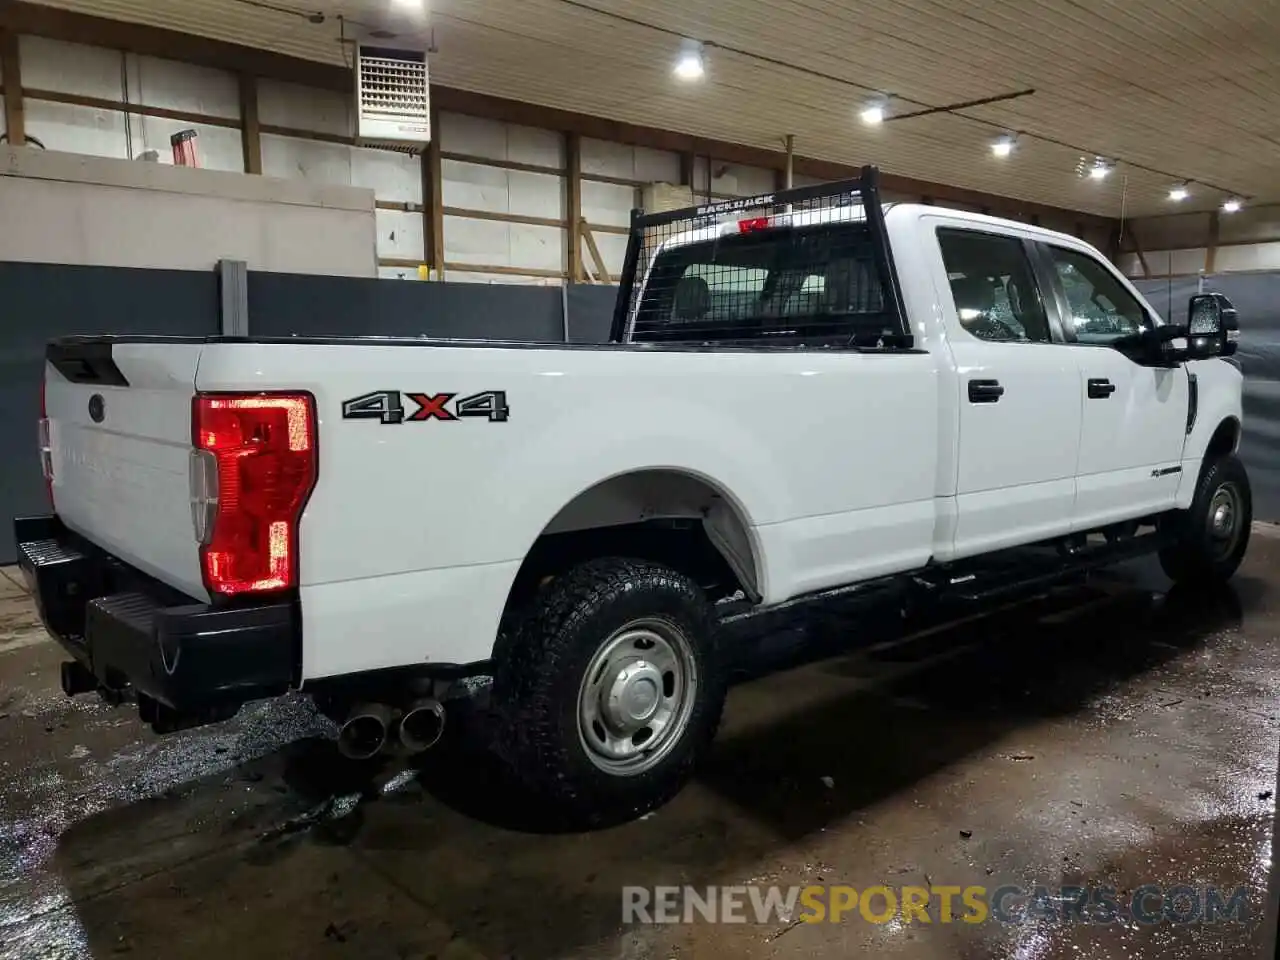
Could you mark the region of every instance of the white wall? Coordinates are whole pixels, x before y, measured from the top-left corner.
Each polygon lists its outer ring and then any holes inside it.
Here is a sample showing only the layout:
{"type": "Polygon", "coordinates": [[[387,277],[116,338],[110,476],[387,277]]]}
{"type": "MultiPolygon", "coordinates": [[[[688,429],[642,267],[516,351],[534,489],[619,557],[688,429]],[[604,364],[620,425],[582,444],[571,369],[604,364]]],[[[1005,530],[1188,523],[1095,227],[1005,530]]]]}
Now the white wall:
{"type": "MultiPolygon", "coordinates": [[[[1150,252],[1144,252],[1151,276],[1194,275],[1202,272],[1206,262],[1206,247],[1175,250],[1154,250],[1150,252]]],[[[1135,253],[1121,254],[1119,265],[1123,273],[1133,278],[1141,278],[1145,275],[1138,257],[1135,253]]]]}
{"type": "MultiPolygon", "coordinates": [[[[560,222],[566,217],[565,139],[557,132],[442,112],[436,133],[442,153],[442,200],[447,210],[518,216],[560,222]],[[517,169],[449,158],[451,154],[523,165],[540,169],[517,169]]],[[[564,271],[567,257],[567,232],[559,225],[514,222],[446,213],[443,220],[445,262],[460,265],[463,269],[446,269],[446,279],[474,282],[526,282],[538,279],[537,271],[564,271]],[[478,273],[465,270],[465,265],[490,266],[536,271],[529,275],[478,273]]]]}
{"type": "MultiPolygon", "coordinates": [[[[211,170],[243,172],[243,148],[239,126],[240,98],[238,80],[231,73],[183,63],[24,35],[19,40],[27,135],[40,141],[48,150],[127,160],[153,148],[163,164],[172,164],[171,134],[194,128],[200,167],[211,170]],[[227,126],[156,117],[40,99],[39,90],[226,118],[227,126]]],[[[373,190],[377,200],[422,205],[420,161],[400,153],[266,134],[262,136],[263,174],[318,185],[366,187],[373,190]]],[[[259,120],[265,124],[340,135],[351,134],[350,99],[337,93],[263,80],[259,82],[259,120]]],[[[420,261],[424,254],[422,213],[378,209],[377,214],[377,253],[381,257],[420,261]]]]}
{"type": "Polygon", "coordinates": [[[752,196],[770,193],[775,189],[774,171],[760,168],[728,163],[712,159],[709,170],[707,157],[697,157],[694,162],[692,179],[695,192],[698,196],[705,196],[708,185],[708,174],[710,174],[710,189],[713,197],[720,195],[727,197],[752,196]]]}
{"type": "Polygon", "coordinates": [[[1271,242],[1226,246],[1220,247],[1217,253],[1215,267],[1216,272],[1272,271],[1280,269],[1280,240],[1271,242]]]}
{"type": "MultiPolygon", "coordinates": [[[[1280,241],[1264,243],[1220,246],[1217,250],[1212,273],[1280,271],[1280,241]]],[[[1144,253],[1151,277],[1194,275],[1206,272],[1206,247],[1173,250],[1157,250],[1144,253]]],[[[1147,276],[1136,253],[1128,253],[1121,256],[1120,268],[1133,279],[1147,276]]]]}
{"type": "MultiPolygon", "coordinates": [[[[1151,276],[1195,275],[1205,271],[1211,230],[1209,213],[1199,212],[1143,218],[1134,221],[1129,228],[1142,246],[1151,276]]],[[[1232,215],[1224,212],[1218,215],[1218,236],[1213,273],[1223,273],[1280,270],[1280,205],[1246,206],[1232,215]]],[[[1121,257],[1121,268],[1131,277],[1145,276],[1137,253],[1128,253],[1121,257]]]]}
{"type": "MultiPolygon", "coordinates": [[[[425,260],[421,162],[419,158],[402,153],[264,132],[261,136],[263,175],[320,183],[373,189],[377,202],[410,205],[414,210],[377,209],[377,254],[380,258],[419,262],[425,260]]],[[[337,136],[351,136],[354,126],[351,98],[338,93],[264,79],[258,81],[259,121],[266,127],[282,127],[337,136]]],[[[388,266],[379,270],[380,277],[418,279],[417,268],[388,266]]]]}
{"type": "MultiPolygon", "coordinates": [[[[1280,240],[1271,242],[1218,246],[1212,273],[1280,271],[1280,240]]],[[[1151,276],[1157,277],[1172,275],[1196,275],[1206,271],[1206,247],[1144,252],[1151,276]]],[[[1121,256],[1121,269],[1131,278],[1141,278],[1146,275],[1135,252],[1121,256]]]]}
{"type": "MultiPolygon", "coordinates": [[[[172,163],[169,136],[181,129],[196,129],[200,165],[208,169],[243,172],[239,81],[231,73],[94,47],[23,35],[20,40],[27,133],[49,150],[123,160],[156,148],[163,163],[172,163]],[[226,118],[228,126],[162,118],[41,98],[41,91],[226,118]]],[[[565,271],[567,258],[565,155],[564,137],[557,132],[444,113],[435,133],[444,152],[543,169],[519,170],[447,159],[442,163],[444,204],[459,211],[527,217],[554,223],[519,223],[457,215],[444,217],[445,259],[453,266],[448,278],[484,282],[558,282],[541,274],[565,271]],[[533,271],[531,275],[483,273],[457,268],[471,265],[533,271]]],[[[352,98],[343,94],[266,79],[257,81],[263,175],[318,185],[366,187],[376,195],[376,255],[385,262],[377,273],[386,278],[418,279],[425,252],[421,161],[415,156],[311,138],[302,134],[349,138],[354,128],[352,98]]],[[[636,191],[608,184],[585,183],[587,217],[625,226],[636,191]]],[[[627,177],[677,177],[676,156],[624,147],[625,169],[604,160],[590,168],[627,177]]],[[[597,241],[616,271],[626,244],[602,234],[597,241]]]]}
{"type": "MultiPolygon", "coordinates": [[[[123,160],[153,149],[171,164],[170,136],[181,130],[196,129],[200,165],[209,170],[243,172],[239,78],[225,71],[83,45],[26,36],[19,37],[27,132],[50,150],[123,160]],[[170,119],[104,107],[62,103],[50,96],[73,96],[203,116],[206,122],[170,119]]],[[[568,266],[566,147],[563,133],[443,112],[434,134],[442,151],[443,250],[447,279],[502,283],[559,283],[568,266]]],[[[350,138],[354,130],[353,99],[349,94],[259,78],[257,90],[262,166],[265,176],[317,186],[360,187],[374,191],[377,275],[391,279],[418,279],[425,256],[422,165],[417,157],[333,141],[350,138]]],[[[626,250],[626,229],[645,183],[680,181],[681,157],[676,153],[582,137],[580,143],[581,211],[611,279],[620,272],[626,250]]],[[[776,187],[774,170],[695,157],[691,172],[695,197],[723,198],[768,193],[776,187]]],[[[1269,248],[1221,256],[1222,265],[1269,262],[1280,254],[1269,248]]],[[[587,275],[596,273],[589,243],[579,245],[587,275]]],[[[797,185],[814,182],[798,175],[797,185]]]]}
{"type": "Polygon", "coordinates": [[[223,258],[243,260],[254,270],[352,276],[376,276],[374,200],[371,190],[312,185],[221,172],[6,146],[0,148],[0,222],[22,228],[0,230],[0,261],[46,262],[83,265],[208,270],[223,258]]]}
{"type": "Polygon", "coordinates": [[[199,164],[208,169],[243,172],[243,154],[238,126],[239,100],[237,80],[228,73],[187,64],[24,35],[18,39],[23,83],[26,133],[51,150],[125,159],[136,157],[150,149],[158,150],[163,162],[172,162],[171,135],[181,130],[196,129],[199,164]],[[221,126],[69,104],[38,98],[45,91],[196,113],[224,119],[236,126],[221,126]]]}

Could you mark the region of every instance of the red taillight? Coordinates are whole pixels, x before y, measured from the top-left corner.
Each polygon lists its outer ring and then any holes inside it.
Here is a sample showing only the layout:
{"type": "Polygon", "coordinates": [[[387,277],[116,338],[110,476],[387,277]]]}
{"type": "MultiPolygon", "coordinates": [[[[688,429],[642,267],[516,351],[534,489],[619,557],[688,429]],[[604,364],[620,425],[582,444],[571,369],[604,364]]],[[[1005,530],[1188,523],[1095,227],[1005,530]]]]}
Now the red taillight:
{"type": "Polygon", "coordinates": [[[46,382],[42,379],[40,399],[40,416],[38,422],[38,443],[41,461],[42,472],[46,488],[47,495],[51,508],[53,505],[53,466],[50,422],[47,415],[46,400],[46,382]]]}
{"type": "MultiPolygon", "coordinates": [[[[201,394],[193,399],[193,447],[209,455],[193,457],[193,470],[197,463],[217,477],[203,477],[199,490],[217,485],[210,529],[197,529],[205,584],[212,594],[227,596],[278,591],[298,585],[298,531],[300,515],[316,479],[315,408],[310,394],[201,394]]],[[[197,504],[194,499],[203,495],[193,483],[193,517],[209,503],[197,504]]]]}
{"type": "Polygon", "coordinates": [[[740,233],[748,233],[768,229],[772,224],[771,218],[765,217],[738,220],[738,228],[740,233]]]}

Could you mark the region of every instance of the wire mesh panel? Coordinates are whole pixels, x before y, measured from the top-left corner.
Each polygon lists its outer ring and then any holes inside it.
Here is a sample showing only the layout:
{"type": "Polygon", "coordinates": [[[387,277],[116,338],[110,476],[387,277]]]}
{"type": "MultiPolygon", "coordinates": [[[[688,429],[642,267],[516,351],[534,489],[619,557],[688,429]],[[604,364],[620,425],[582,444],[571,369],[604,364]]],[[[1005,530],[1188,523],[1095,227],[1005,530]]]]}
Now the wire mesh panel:
{"type": "Polygon", "coordinates": [[[902,346],[906,333],[873,174],[860,179],[635,218],[614,331],[631,342],[771,346],[797,348],[881,349],[902,346]]]}

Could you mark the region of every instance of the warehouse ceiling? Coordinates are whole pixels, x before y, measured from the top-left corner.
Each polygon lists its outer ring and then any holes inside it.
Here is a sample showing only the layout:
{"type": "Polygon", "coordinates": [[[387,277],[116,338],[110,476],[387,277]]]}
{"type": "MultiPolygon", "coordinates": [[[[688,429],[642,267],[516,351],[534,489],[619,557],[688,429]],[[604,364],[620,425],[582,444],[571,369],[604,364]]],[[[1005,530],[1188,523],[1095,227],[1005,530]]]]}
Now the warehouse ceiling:
{"type": "Polygon", "coordinates": [[[1253,203],[1280,198],[1280,69],[1280,0],[988,0],[980,4],[958,0],[393,0],[54,0],[50,6],[175,29],[334,64],[343,62],[339,15],[347,18],[346,32],[375,29],[397,34],[387,45],[434,42],[432,81],[460,89],[775,150],[793,133],[797,154],[853,164],[876,162],[886,172],[1115,217],[1215,208],[1234,193],[1253,203]],[[672,73],[684,39],[703,43],[705,77],[683,82],[672,73]],[[1035,93],[995,103],[911,118],[897,115],[1029,90],[1035,93]],[[889,94],[886,123],[865,125],[859,114],[877,94],[889,94]],[[1098,155],[1116,165],[1101,181],[1080,173],[1098,155]],[[999,159],[991,150],[993,139],[1016,133],[1012,155],[999,159]],[[1185,201],[1169,200],[1172,185],[1190,180],[1185,201]],[[324,23],[313,23],[297,13],[324,13],[324,23]]]}

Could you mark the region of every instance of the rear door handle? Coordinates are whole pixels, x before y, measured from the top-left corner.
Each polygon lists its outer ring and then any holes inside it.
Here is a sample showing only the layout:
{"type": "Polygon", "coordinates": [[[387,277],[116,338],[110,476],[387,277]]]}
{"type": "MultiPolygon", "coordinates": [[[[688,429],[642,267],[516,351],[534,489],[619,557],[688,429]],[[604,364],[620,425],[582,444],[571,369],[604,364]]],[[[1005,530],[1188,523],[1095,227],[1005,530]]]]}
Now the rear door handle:
{"type": "Polygon", "coordinates": [[[1005,390],[997,380],[976,379],[968,381],[968,398],[971,403],[997,403],[1005,390]]]}
{"type": "Polygon", "coordinates": [[[1116,390],[1116,386],[1105,378],[1092,378],[1087,380],[1087,396],[1091,399],[1106,399],[1116,390]]]}

